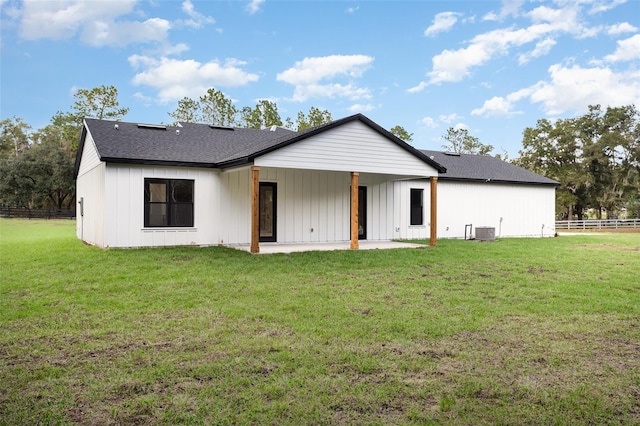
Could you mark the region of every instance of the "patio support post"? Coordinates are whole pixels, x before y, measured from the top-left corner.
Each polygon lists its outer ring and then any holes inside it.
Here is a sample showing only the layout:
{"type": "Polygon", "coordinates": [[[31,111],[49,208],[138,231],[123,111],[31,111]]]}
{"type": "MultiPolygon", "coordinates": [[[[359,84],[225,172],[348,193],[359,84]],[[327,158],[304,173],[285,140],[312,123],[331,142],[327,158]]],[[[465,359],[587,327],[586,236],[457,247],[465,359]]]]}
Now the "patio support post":
{"type": "Polygon", "coordinates": [[[437,241],[437,180],[438,180],[437,176],[432,176],[430,179],[430,239],[429,246],[435,246],[437,241]]]}
{"type": "Polygon", "coordinates": [[[359,172],[351,172],[351,238],[350,249],[359,249],[358,232],[358,198],[359,172]]]}
{"type": "Polygon", "coordinates": [[[260,167],[256,166],[252,166],[251,169],[251,242],[250,253],[259,253],[260,250],[259,245],[259,183],[260,167]]]}

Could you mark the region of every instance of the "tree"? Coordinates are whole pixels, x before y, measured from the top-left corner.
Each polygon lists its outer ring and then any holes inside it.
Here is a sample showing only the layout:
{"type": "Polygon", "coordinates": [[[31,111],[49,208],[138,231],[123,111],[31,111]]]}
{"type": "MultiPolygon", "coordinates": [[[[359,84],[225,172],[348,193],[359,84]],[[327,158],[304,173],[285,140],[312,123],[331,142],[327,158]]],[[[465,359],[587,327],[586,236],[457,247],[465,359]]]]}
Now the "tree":
{"type": "Polygon", "coordinates": [[[199,102],[188,97],[184,97],[179,102],[178,100],[176,111],[167,113],[175,120],[175,123],[180,122],[197,122],[201,121],[202,112],[201,111],[201,106],[199,102]]]}
{"type": "Polygon", "coordinates": [[[406,142],[411,142],[413,137],[413,133],[408,133],[402,126],[398,125],[396,125],[390,129],[390,132],[399,138],[406,142]]]}
{"type": "Polygon", "coordinates": [[[74,95],[75,101],[71,108],[73,110],[69,112],[64,112],[58,111],[52,118],[48,129],[41,129],[47,133],[57,133],[60,139],[60,144],[72,154],[76,153],[84,117],[91,117],[102,119],[121,120],[128,112],[130,108],[120,107],[117,97],[119,91],[113,86],[108,86],[102,85],[91,89],[79,89],[74,95]]]}
{"type": "Polygon", "coordinates": [[[572,219],[574,211],[581,220],[585,209],[593,209],[599,219],[605,210],[608,218],[615,218],[624,206],[640,209],[632,200],[640,200],[640,117],[634,105],[613,108],[609,107],[604,112],[599,105],[591,105],[588,112],[580,117],[552,122],[548,120],[538,120],[536,127],[524,129],[523,149],[515,163],[543,175],[559,181],[561,185],[556,194],[558,216],[572,219]]]}
{"type": "Polygon", "coordinates": [[[302,111],[298,112],[295,124],[290,118],[286,119],[285,127],[299,131],[319,126],[328,123],[332,121],[331,113],[327,110],[321,110],[316,107],[311,107],[307,116],[302,111]]]}
{"type": "Polygon", "coordinates": [[[20,207],[43,208],[53,207],[59,209],[73,206],[74,182],[73,178],[74,162],[63,148],[57,146],[53,143],[32,144],[22,155],[5,160],[0,163],[0,201],[4,204],[20,207]]]}
{"type": "Polygon", "coordinates": [[[31,127],[20,118],[14,116],[0,121],[0,158],[7,158],[11,156],[16,156],[29,146],[29,132],[31,127]]]}
{"type": "Polygon", "coordinates": [[[81,123],[84,117],[92,117],[100,119],[119,120],[125,116],[128,112],[129,108],[119,106],[118,98],[118,90],[113,86],[108,86],[103,85],[90,89],[79,89],[74,95],[75,101],[72,107],[73,111],[72,115],[81,123]]]}
{"type": "Polygon", "coordinates": [[[241,119],[240,119],[242,127],[257,129],[274,126],[282,126],[282,121],[278,112],[277,105],[273,102],[266,100],[260,100],[254,108],[248,107],[243,107],[240,113],[241,119]]]}
{"type": "Polygon", "coordinates": [[[200,103],[203,122],[210,125],[227,126],[233,126],[236,122],[237,109],[233,104],[232,100],[226,97],[222,92],[212,88],[207,90],[206,94],[200,97],[200,103]]]}
{"type": "Polygon", "coordinates": [[[483,155],[489,154],[494,148],[492,145],[486,145],[481,143],[477,137],[469,135],[468,129],[463,128],[457,129],[450,127],[447,131],[446,135],[442,137],[447,143],[441,147],[449,152],[483,155]]]}
{"type": "Polygon", "coordinates": [[[571,220],[575,211],[580,219],[587,204],[585,199],[586,179],[578,153],[579,140],[577,136],[578,131],[574,120],[557,120],[554,124],[545,118],[537,121],[536,128],[526,128],[523,134],[523,149],[519,153],[520,157],[513,162],[517,165],[560,182],[561,186],[556,192],[556,212],[560,218],[566,216],[571,220]]]}
{"type": "Polygon", "coordinates": [[[582,146],[582,153],[587,175],[588,202],[595,211],[598,219],[602,218],[602,212],[606,211],[608,218],[616,218],[619,211],[625,203],[626,198],[637,189],[635,178],[638,167],[638,134],[640,125],[638,112],[633,105],[621,107],[608,107],[604,112],[599,105],[590,105],[588,113],[577,119],[580,131],[579,136],[582,146]]]}

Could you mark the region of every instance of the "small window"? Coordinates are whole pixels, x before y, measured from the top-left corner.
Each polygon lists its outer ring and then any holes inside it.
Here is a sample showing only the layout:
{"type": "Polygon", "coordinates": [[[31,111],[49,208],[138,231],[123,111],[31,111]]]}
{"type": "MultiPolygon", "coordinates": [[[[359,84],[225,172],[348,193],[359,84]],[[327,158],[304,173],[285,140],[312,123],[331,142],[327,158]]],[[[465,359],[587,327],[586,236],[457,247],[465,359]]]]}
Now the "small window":
{"type": "Polygon", "coordinates": [[[194,180],[145,179],[144,224],[145,227],[193,227],[194,221],[194,180]]]}
{"type": "Polygon", "coordinates": [[[410,191],[410,225],[424,225],[423,199],[424,190],[412,188],[410,191]]]}

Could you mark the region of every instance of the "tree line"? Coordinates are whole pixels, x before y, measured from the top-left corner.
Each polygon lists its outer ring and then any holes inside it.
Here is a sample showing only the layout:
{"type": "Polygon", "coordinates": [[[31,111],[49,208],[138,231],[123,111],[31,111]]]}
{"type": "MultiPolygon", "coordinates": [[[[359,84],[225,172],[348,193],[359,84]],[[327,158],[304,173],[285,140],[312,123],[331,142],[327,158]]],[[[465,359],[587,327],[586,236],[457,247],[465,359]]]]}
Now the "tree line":
{"type": "MultiPolygon", "coordinates": [[[[589,107],[589,112],[579,117],[553,121],[541,118],[534,127],[524,129],[522,147],[513,163],[560,182],[556,195],[557,218],[584,218],[587,211],[594,211],[597,217],[616,218],[625,210],[629,216],[640,216],[640,116],[634,105],[604,109],[597,105],[589,107]]],[[[73,209],[75,205],[75,185],[73,171],[84,117],[122,120],[130,110],[119,105],[117,88],[104,85],[96,88],[77,90],[69,112],[55,112],[48,125],[35,131],[19,116],[0,120],[0,206],[52,209],[73,209]]],[[[185,97],[178,101],[175,110],[167,113],[174,122],[196,122],[214,125],[257,129],[278,126],[300,131],[332,122],[330,111],[311,107],[307,113],[300,111],[295,118],[281,118],[275,101],[259,100],[254,107],[238,107],[221,91],[211,88],[196,99],[185,97]]],[[[449,152],[489,155],[495,147],[483,143],[466,129],[449,128],[442,139],[446,144],[441,147],[449,152]]],[[[412,142],[413,135],[397,124],[389,132],[407,142],[412,142]]],[[[509,162],[508,153],[495,156],[509,162]]]]}
{"type": "MultiPolygon", "coordinates": [[[[74,95],[74,102],[68,112],[56,112],[48,125],[35,131],[21,118],[15,116],[0,121],[0,205],[38,209],[75,209],[75,185],[73,174],[83,119],[87,117],[114,120],[122,120],[130,110],[119,105],[117,88],[103,85],[92,89],[80,89],[74,95]]],[[[215,125],[258,129],[273,126],[280,126],[298,131],[324,124],[333,120],[329,111],[311,107],[308,113],[300,111],[295,118],[282,119],[274,102],[260,99],[254,107],[237,108],[232,100],[216,89],[211,88],[196,100],[186,97],[178,101],[176,109],[168,114],[175,122],[184,121],[215,125]]],[[[394,129],[406,138],[411,136],[400,125],[394,129]]]]}
{"type": "Polygon", "coordinates": [[[583,116],[553,121],[546,119],[538,120],[535,127],[526,128],[523,133],[523,147],[514,163],[530,170],[558,181],[560,185],[556,193],[556,212],[559,219],[583,219],[590,210],[598,220],[604,217],[611,219],[619,218],[623,213],[629,218],[640,217],[640,116],[635,106],[609,107],[603,110],[600,105],[591,105],[583,116]]]}

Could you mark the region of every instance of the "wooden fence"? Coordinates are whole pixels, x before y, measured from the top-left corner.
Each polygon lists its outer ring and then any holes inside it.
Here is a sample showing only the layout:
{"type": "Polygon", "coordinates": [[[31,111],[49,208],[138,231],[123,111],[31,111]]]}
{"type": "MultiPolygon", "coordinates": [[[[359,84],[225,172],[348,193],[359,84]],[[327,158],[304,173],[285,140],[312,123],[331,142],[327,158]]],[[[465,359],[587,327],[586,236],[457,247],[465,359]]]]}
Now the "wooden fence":
{"type": "Polygon", "coordinates": [[[556,230],[604,230],[627,229],[632,228],[640,229],[640,219],[615,219],[601,220],[594,219],[590,220],[573,220],[569,221],[565,220],[561,221],[556,221],[556,230]]]}
{"type": "Polygon", "coordinates": [[[18,208],[14,207],[0,206],[0,217],[7,218],[16,218],[39,219],[74,219],[77,213],[73,210],[43,209],[18,208]]]}

